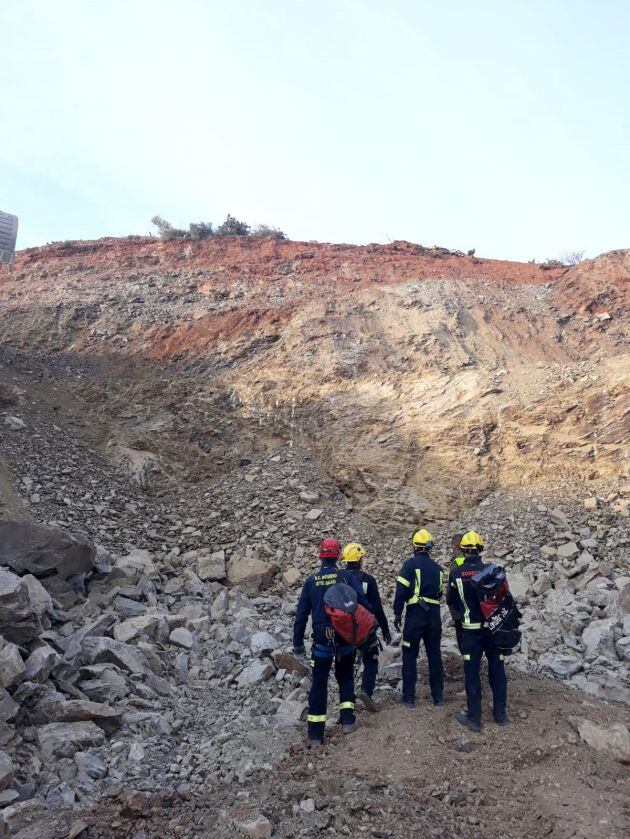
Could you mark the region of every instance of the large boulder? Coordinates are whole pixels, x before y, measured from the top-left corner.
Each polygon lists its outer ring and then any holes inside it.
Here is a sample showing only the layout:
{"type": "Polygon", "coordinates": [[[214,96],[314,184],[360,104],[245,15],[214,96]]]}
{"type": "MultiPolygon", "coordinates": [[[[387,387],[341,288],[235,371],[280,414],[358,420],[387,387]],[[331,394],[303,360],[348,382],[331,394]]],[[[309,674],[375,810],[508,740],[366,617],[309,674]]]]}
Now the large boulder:
{"type": "Polygon", "coordinates": [[[594,749],[609,754],[621,763],[630,764],[630,732],[627,726],[619,723],[609,727],[600,726],[584,718],[579,718],[574,721],[581,739],[594,749]]]}
{"type": "Polygon", "coordinates": [[[238,686],[242,688],[251,686],[265,681],[271,677],[275,671],[271,663],[258,660],[254,660],[238,675],[238,686]]]}
{"type": "Polygon", "coordinates": [[[61,722],[48,724],[40,727],[37,731],[38,744],[46,760],[55,757],[72,757],[77,751],[83,751],[89,747],[101,745],[105,739],[103,731],[93,721],[65,723],[61,722]]]}
{"type": "Polygon", "coordinates": [[[37,638],[42,633],[42,628],[37,611],[37,606],[32,602],[27,584],[19,577],[7,568],[0,566],[0,633],[8,640],[20,645],[37,638]]]}
{"type": "Polygon", "coordinates": [[[142,638],[151,638],[155,637],[160,623],[160,616],[153,614],[131,618],[122,622],[114,627],[114,638],[118,641],[126,643],[142,638]]]}
{"type": "Polygon", "coordinates": [[[35,649],[25,661],[25,668],[20,678],[20,680],[43,684],[49,677],[53,669],[61,660],[59,654],[50,646],[45,644],[35,649]]]}
{"type": "Polygon", "coordinates": [[[51,595],[37,578],[31,574],[25,574],[22,578],[28,589],[30,601],[35,612],[39,617],[53,608],[53,601],[51,595]]]}
{"type": "Polygon", "coordinates": [[[221,550],[211,553],[206,553],[200,554],[197,563],[197,575],[203,581],[220,581],[224,579],[226,575],[225,555],[225,551],[221,550]]]}
{"type": "Polygon", "coordinates": [[[8,567],[20,575],[30,573],[37,577],[47,576],[53,573],[64,579],[93,570],[96,554],[96,550],[93,544],[83,535],[66,533],[60,529],[21,522],[7,521],[0,523],[0,565],[8,567]]]}
{"type": "Polygon", "coordinates": [[[81,699],[66,700],[64,696],[57,691],[52,690],[43,696],[33,707],[29,712],[29,723],[37,725],[54,722],[80,722],[89,721],[97,723],[100,727],[109,732],[119,728],[122,722],[123,711],[115,708],[106,703],[97,702],[81,699]]]}
{"type": "Polygon", "coordinates": [[[138,579],[144,578],[148,578],[152,579],[159,578],[159,574],[157,566],[153,559],[152,555],[148,550],[136,548],[125,556],[118,559],[115,564],[115,570],[127,577],[138,579]]]}
{"type": "Polygon", "coordinates": [[[265,562],[255,557],[234,555],[230,560],[227,566],[227,579],[229,584],[234,586],[240,585],[251,591],[268,588],[278,570],[277,566],[265,562]]]}
{"type": "Polygon", "coordinates": [[[6,643],[0,652],[0,687],[6,688],[24,671],[25,667],[18,648],[14,643],[6,643]]]}
{"type": "Polygon", "coordinates": [[[591,622],[584,630],[582,637],[582,642],[584,646],[587,660],[593,660],[599,656],[602,656],[613,661],[617,661],[617,656],[615,646],[615,626],[617,621],[613,618],[597,620],[591,622]]]}
{"type": "Polygon", "coordinates": [[[562,678],[567,678],[572,676],[579,672],[583,669],[583,662],[575,656],[567,653],[559,653],[549,652],[539,656],[538,663],[541,668],[549,670],[562,678]]]}
{"type": "Polygon", "coordinates": [[[81,662],[85,665],[104,663],[111,663],[135,675],[143,675],[151,670],[147,657],[137,648],[108,637],[88,637],[83,640],[81,652],[81,662]]]}

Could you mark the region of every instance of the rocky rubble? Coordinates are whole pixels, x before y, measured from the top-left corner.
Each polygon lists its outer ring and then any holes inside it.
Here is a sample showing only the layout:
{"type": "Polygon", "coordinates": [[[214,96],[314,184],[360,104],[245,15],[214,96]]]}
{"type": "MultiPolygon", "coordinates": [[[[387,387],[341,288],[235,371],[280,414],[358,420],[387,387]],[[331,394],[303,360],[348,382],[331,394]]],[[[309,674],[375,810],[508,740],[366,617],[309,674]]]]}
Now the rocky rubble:
{"type": "MultiPolygon", "coordinates": [[[[315,548],[323,533],[335,533],[342,541],[361,540],[368,548],[368,567],[378,578],[388,603],[399,564],[408,551],[408,533],[391,537],[355,512],[351,499],[321,474],[308,451],[288,445],[227,473],[221,481],[163,493],[147,491],[116,471],[93,448],[58,430],[44,411],[22,409],[25,428],[8,430],[2,449],[19,486],[26,511],[48,523],[0,522],[0,632],[4,638],[0,652],[0,797],[7,829],[14,831],[56,808],[83,810],[106,795],[135,790],[123,808],[141,813],[152,796],[167,789],[184,801],[236,781],[240,786],[270,770],[300,734],[309,682],[309,668],[290,654],[293,611],[300,581],[316,561],[315,548]]],[[[446,564],[451,532],[476,526],[486,536],[487,556],[505,565],[525,616],[523,648],[511,665],[564,678],[573,686],[609,700],[628,702],[628,489],[622,481],[615,492],[556,484],[552,488],[493,494],[463,519],[430,523],[437,542],[436,557],[446,564]]],[[[381,657],[381,701],[400,683],[399,649],[387,648],[381,657]]],[[[235,822],[243,832],[269,829],[251,812],[235,822]]],[[[325,816],[296,803],[300,814],[325,821],[325,816]]],[[[445,648],[453,650],[453,635],[446,629],[445,648]]]]}

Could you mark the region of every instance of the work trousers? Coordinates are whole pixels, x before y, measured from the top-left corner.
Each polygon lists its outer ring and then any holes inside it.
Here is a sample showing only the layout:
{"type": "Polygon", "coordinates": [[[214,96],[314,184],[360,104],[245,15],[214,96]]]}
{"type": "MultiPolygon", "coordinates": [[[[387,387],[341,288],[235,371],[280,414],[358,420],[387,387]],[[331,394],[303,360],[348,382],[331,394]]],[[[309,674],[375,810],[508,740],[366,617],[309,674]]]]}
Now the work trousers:
{"type": "Polygon", "coordinates": [[[506,711],[507,693],[507,679],[504,664],[504,656],[492,643],[489,630],[485,628],[474,630],[468,630],[464,628],[462,632],[461,650],[464,662],[464,678],[467,701],[468,716],[472,721],[481,722],[482,693],[480,672],[483,654],[487,657],[489,681],[493,696],[493,709],[495,717],[503,717],[506,711]]]}
{"type": "Polygon", "coordinates": [[[324,635],[319,638],[319,633],[315,633],[311,656],[313,676],[309,698],[308,721],[308,739],[322,741],[327,717],[328,683],[329,675],[333,664],[340,695],[339,724],[350,724],[355,722],[354,652],[354,648],[348,645],[337,645],[324,635]]]}
{"type": "Polygon", "coordinates": [[[378,671],[378,658],[379,650],[377,645],[376,647],[363,651],[362,656],[363,669],[362,678],[362,689],[368,696],[372,696],[375,688],[378,671]]]}
{"type": "Polygon", "coordinates": [[[417,661],[421,639],[424,643],[428,663],[430,691],[434,701],[440,701],[443,697],[443,667],[440,647],[442,631],[440,609],[436,604],[428,605],[426,610],[417,603],[406,607],[405,623],[403,629],[402,662],[403,700],[415,700],[417,673],[417,661]]]}

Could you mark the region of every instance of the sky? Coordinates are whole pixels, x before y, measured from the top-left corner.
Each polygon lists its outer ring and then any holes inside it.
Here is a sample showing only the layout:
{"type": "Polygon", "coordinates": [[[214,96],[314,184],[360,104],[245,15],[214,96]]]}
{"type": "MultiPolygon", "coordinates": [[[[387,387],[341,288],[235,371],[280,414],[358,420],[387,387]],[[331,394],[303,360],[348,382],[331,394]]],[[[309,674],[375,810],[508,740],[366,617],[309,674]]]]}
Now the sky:
{"type": "Polygon", "coordinates": [[[149,233],[151,217],[158,213],[179,227],[200,220],[220,223],[228,212],[248,222],[279,226],[292,239],[360,243],[404,240],[475,251],[485,257],[540,261],[580,249],[589,256],[630,245],[630,1],[622,0],[188,0],[1,0],[0,209],[20,215],[18,249],[57,240],[149,233]]]}

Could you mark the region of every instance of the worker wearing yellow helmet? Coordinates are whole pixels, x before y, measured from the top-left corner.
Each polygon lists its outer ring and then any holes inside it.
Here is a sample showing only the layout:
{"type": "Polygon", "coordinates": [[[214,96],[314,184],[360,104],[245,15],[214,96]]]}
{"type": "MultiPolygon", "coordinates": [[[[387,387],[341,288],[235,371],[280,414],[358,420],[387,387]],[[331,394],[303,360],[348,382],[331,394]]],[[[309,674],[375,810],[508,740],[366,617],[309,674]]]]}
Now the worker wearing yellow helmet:
{"type": "MultiPolygon", "coordinates": [[[[391,636],[386,616],[384,612],[377,583],[374,577],[363,570],[362,563],[367,551],[361,544],[355,542],[347,545],[343,550],[343,558],[346,563],[347,568],[360,585],[380,628],[386,645],[391,643],[391,636]]],[[[377,710],[373,697],[378,671],[378,665],[379,645],[375,635],[374,642],[368,645],[361,651],[363,667],[361,690],[359,694],[359,699],[368,711],[373,712],[377,710]]]]}
{"type": "Polygon", "coordinates": [[[492,643],[489,630],[485,624],[479,598],[471,581],[486,565],[480,557],[484,547],[484,540],[478,532],[471,530],[463,534],[460,542],[463,561],[456,560],[451,567],[449,576],[447,602],[449,608],[462,617],[460,650],[463,658],[465,687],[467,699],[467,710],[456,715],[456,720],[472,731],[480,731],[481,725],[482,699],[480,670],[484,653],[488,661],[488,674],[493,697],[493,714],[495,722],[500,725],[506,725],[507,682],[502,652],[492,643]]]}
{"type": "MultiPolygon", "coordinates": [[[[450,572],[462,565],[465,560],[461,547],[462,533],[459,533],[452,536],[451,546],[452,550],[450,572]]],[[[462,624],[463,616],[462,612],[453,605],[449,604],[449,608],[454,625],[457,645],[461,654],[462,628],[462,624]]]]}
{"type": "Polygon", "coordinates": [[[433,545],[433,536],[425,529],[418,529],[412,535],[413,556],[405,561],[397,579],[394,603],[395,629],[400,630],[402,622],[402,611],[406,607],[402,639],[402,672],[403,690],[400,702],[411,709],[415,704],[417,672],[417,660],[421,640],[423,639],[428,662],[430,690],[433,702],[437,707],[443,705],[443,667],[440,647],[442,631],[440,609],[443,587],[443,570],[429,555],[433,545]]]}

